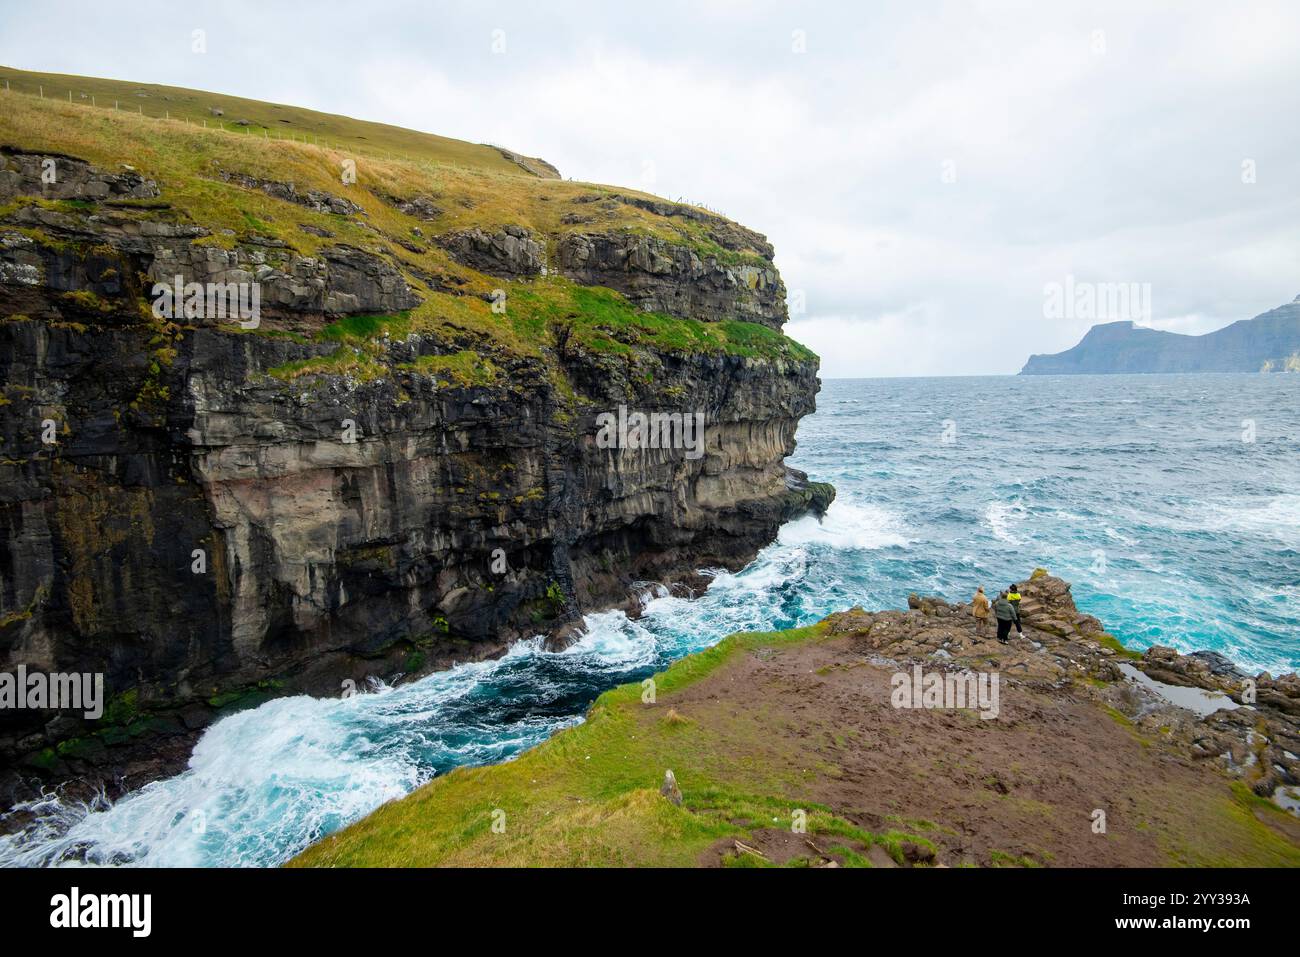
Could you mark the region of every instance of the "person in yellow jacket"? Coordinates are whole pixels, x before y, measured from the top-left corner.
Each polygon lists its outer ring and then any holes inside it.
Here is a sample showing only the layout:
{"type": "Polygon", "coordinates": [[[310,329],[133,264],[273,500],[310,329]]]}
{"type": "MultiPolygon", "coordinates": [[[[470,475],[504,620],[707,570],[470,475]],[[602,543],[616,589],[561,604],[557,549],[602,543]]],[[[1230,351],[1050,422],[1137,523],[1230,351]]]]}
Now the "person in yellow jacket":
{"type": "Polygon", "coordinates": [[[1024,636],[1020,611],[1021,596],[1018,590],[1018,585],[1013,583],[1008,589],[1006,593],[1007,600],[1010,602],[1015,613],[1014,621],[1017,632],[1020,638],[1024,636]]]}
{"type": "Polygon", "coordinates": [[[982,586],[979,586],[972,600],[972,611],[976,624],[976,634],[982,636],[985,632],[991,606],[982,586]]]}

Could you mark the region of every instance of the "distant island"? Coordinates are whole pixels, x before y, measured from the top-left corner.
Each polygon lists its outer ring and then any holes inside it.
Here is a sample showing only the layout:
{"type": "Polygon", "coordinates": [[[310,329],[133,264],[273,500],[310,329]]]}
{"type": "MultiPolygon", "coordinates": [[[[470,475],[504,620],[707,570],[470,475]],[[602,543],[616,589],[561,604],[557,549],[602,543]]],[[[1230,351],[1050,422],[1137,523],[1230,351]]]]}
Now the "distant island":
{"type": "Polygon", "coordinates": [[[1240,320],[1214,332],[1194,336],[1141,327],[1128,320],[1094,325],[1076,346],[1058,354],[1030,356],[1020,375],[1046,374],[1169,373],[1192,372],[1300,372],[1300,295],[1293,301],[1248,320],[1240,320]]]}

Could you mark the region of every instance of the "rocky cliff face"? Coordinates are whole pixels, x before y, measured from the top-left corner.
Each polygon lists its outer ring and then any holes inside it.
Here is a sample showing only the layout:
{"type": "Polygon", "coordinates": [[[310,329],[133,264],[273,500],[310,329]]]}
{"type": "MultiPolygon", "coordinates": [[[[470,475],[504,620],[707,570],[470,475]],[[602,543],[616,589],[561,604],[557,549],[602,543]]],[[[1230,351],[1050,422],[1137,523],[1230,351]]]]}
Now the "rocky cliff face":
{"type": "MultiPolygon", "coordinates": [[[[313,255],[266,236],[225,237],[168,209],[168,191],[135,170],[115,172],[62,156],[57,187],[41,182],[42,156],[10,148],[0,155],[0,441],[0,668],[104,673],[110,709],[97,723],[66,712],[7,712],[0,716],[0,762],[11,788],[20,777],[96,779],[127,768],[139,781],[182,758],[195,731],[225,711],[283,692],[338,693],[342,681],[415,674],[500,652],[516,636],[544,633],[563,640],[584,610],[633,603],[639,581],[694,584],[697,569],[746,563],[795,513],[825,509],[833,492],[784,467],[800,418],[814,409],[817,360],[662,348],[638,342],[598,351],[561,330],[535,354],[511,353],[468,335],[384,335],[346,349],[312,335],[339,318],[399,313],[424,303],[435,283],[391,253],[328,241],[313,255]],[[258,283],[263,308],[258,329],[206,314],[162,320],[149,312],[150,287],[180,275],[185,282],[258,283]],[[705,440],[698,456],[681,447],[602,447],[597,418],[620,407],[704,415],[705,440]]],[[[724,267],[662,239],[550,236],[512,229],[451,231],[437,240],[451,258],[487,275],[524,279],[541,273],[550,248],[560,270],[583,283],[620,289],[645,308],[693,318],[750,320],[778,329],[784,317],[783,288],[774,268],[724,267]]],[[[224,180],[283,202],[345,217],[362,208],[324,192],[241,175],[224,180]]],[[[411,213],[438,214],[428,201],[411,213]]]]}
{"type": "Polygon", "coordinates": [[[712,321],[734,318],[755,322],[779,330],[788,317],[785,302],[785,288],[775,268],[750,264],[724,265],[715,258],[703,259],[689,248],[646,237],[619,235],[588,235],[579,233],[566,236],[558,246],[559,271],[585,284],[607,286],[618,290],[643,309],[696,317],[712,321]]]}

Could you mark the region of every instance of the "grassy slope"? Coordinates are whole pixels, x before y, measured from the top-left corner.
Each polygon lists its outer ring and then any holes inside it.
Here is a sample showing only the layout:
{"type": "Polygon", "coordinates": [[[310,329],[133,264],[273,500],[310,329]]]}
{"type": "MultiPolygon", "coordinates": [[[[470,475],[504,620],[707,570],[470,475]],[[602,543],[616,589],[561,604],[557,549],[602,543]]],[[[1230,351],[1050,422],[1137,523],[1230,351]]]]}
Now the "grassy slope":
{"type": "MultiPolygon", "coordinates": [[[[642,702],[642,685],[624,685],[601,695],[583,722],[502,765],[455,770],[304,851],[289,866],[690,866],[701,862],[720,838],[756,843],[757,829],[789,831],[795,807],[808,811],[808,837],[850,866],[868,865],[868,849],[875,844],[900,861],[904,842],[935,847],[925,836],[946,823],[896,818],[898,829],[873,834],[803,797],[817,777],[842,773],[809,752],[808,741],[827,728],[788,725],[789,714],[735,694],[738,658],[751,653],[778,654],[801,643],[826,640],[824,623],[785,632],[733,635],[714,647],[681,660],[656,678],[657,701],[651,706],[642,702]],[[705,680],[700,695],[717,701],[727,723],[726,739],[674,711],[674,694],[705,680]],[[685,797],[679,808],[657,794],[665,768],[674,770],[685,797]],[[505,812],[505,831],[493,832],[493,813],[505,812]]],[[[1217,866],[1299,866],[1300,851],[1262,820],[1287,815],[1234,781],[1233,786],[1158,796],[1159,807],[1133,810],[1137,819],[1159,821],[1161,857],[1170,865],[1217,866]]],[[[1038,864],[994,850],[987,861],[994,866],[1038,864]]],[[[741,866],[764,863],[747,854],[728,854],[723,863],[741,866]]],[[[976,790],[970,801],[999,800],[990,793],[976,790]]],[[[1043,805],[1035,813],[1055,812],[1043,805]]]]}
{"type": "Polygon", "coordinates": [[[314,111],[289,105],[268,103],[220,94],[155,84],[19,70],[0,65],[0,87],[7,80],[11,91],[37,95],[43,87],[45,98],[67,102],[71,90],[73,103],[89,105],[92,96],[97,107],[160,117],[167,114],[176,119],[243,132],[236,122],[243,119],[252,125],[252,133],[311,138],[367,154],[387,154],[503,173],[520,173],[520,168],[492,147],[382,124],[314,111]],[[209,110],[215,106],[225,115],[216,118],[209,110]]]}
{"type": "MultiPolygon", "coordinates": [[[[718,838],[745,838],[755,827],[788,827],[794,806],[784,795],[798,782],[770,778],[763,763],[746,754],[719,752],[716,740],[689,721],[669,714],[671,692],[711,675],[740,651],[820,638],[825,628],[819,625],[786,632],[735,634],[714,647],[681,660],[656,678],[657,706],[642,705],[642,685],[625,685],[602,694],[582,725],[565,731],[508,763],[480,768],[458,769],[317,844],[290,863],[294,866],[692,866],[718,838]],[[673,769],[686,798],[683,807],[673,806],[657,792],[665,768],[673,769]],[[492,832],[492,814],[497,808],[505,812],[505,832],[492,832]]],[[[928,844],[923,836],[895,831],[875,835],[862,830],[822,807],[802,802],[798,807],[808,812],[808,835],[838,834],[864,847],[877,843],[897,858],[902,840],[928,844]]],[[[772,741],[760,720],[751,725],[756,740],[772,741]]],[[[863,856],[850,854],[848,864],[866,864],[863,856]]],[[[732,863],[744,866],[755,859],[737,856],[732,863]]]]}
{"type": "MultiPolygon", "coordinates": [[[[75,156],[112,170],[126,163],[159,183],[165,210],[146,200],[135,205],[134,216],[188,220],[212,231],[197,242],[230,247],[257,236],[282,240],[306,256],[339,242],[384,253],[400,264],[425,302],[406,316],[385,318],[373,328],[374,334],[424,332],[518,354],[536,355],[558,324],[570,326],[574,342],[595,351],[626,352],[639,341],[672,351],[713,351],[772,358],[811,359],[812,353],[771,329],[744,322],[709,323],[640,312],[616,292],[581,287],[555,276],[511,284],[456,264],[428,237],[474,225],[489,231],[511,223],[553,238],[569,231],[629,231],[695,247],[707,254],[715,248],[701,223],[680,216],[665,217],[607,198],[614,192],[600,186],[531,176],[492,148],[288,107],[219,98],[229,118],[289,115],[298,131],[318,132],[344,148],[271,138],[260,133],[207,128],[175,118],[161,119],[157,108],[143,116],[80,100],[80,91],[149,90],[150,97],[136,102],[208,103],[215,97],[190,91],[76,77],[52,77],[64,97],[43,99],[17,90],[35,89],[35,75],[22,74],[9,93],[0,89],[0,143],[75,156]],[[340,195],[362,206],[365,215],[352,217],[323,213],[221,180],[222,170],[340,195]],[[399,211],[386,197],[429,197],[441,212],[427,222],[399,211]],[[458,280],[465,295],[432,291],[415,276],[418,271],[458,280]],[[496,314],[482,296],[507,285],[508,309],[496,314]],[[344,186],[340,174],[344,160],[356,161],[357,183],[344,186]],[[354,153],[351,145],[382,143],[386,156],[354,153]],[[301,226],[330,231],[328,239],[304,231],[301,226]],[[580,224],[564,223],[567,213],[591,220],[580,224]]],[[[72,213],[72,205],[25,198],[0,210],[0,215],[23,203],[45,203],[72,213]]],[[[730,254],[738,261],[763,262],[753,251],[730,254]]],[[[332,365],[340,368],[354,361],[340,351],[332,365]]]]}

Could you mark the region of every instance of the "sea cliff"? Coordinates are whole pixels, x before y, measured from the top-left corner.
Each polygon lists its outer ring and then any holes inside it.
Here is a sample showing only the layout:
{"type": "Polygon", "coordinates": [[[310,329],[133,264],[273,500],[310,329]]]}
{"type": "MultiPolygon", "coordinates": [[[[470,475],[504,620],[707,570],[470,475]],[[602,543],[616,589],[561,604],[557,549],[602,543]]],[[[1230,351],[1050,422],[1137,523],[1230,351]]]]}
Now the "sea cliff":
{"type": "Polygon", "coordinates": [[[252,120],[234,131],[5,93],[0,140],[0,668],[104,674],[108,704],[98,722],[60,711],[6,712],[0,720],[0,785],[9,793],[70,779],[130,788],[181,766],[197,733],[218,716],[283,693],[337,694],[372,679],[407,680],[436,668],[498,654],[521,635],[546,634],[564,643],[590,610],[634,606],[640,581],[695,588],[698,568],[743,566],[791,516],[826,509],[834,491],[783,465],[818,391],[817,357],[783,335],[784,289],[764,237],[704,209],[560,179],[545,162],[431,137],[384,156],[350,152],[349,143],[278,140],[252,120]],[[597,442],[599,418],[619,410],[703,417],[701,447],[646,441],[612,449],[597,442]],[[256,315],[183,308],[193,285],[256,291],[256,315]]]}

